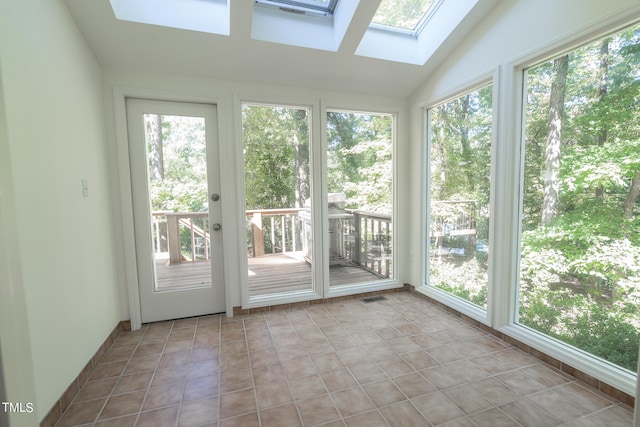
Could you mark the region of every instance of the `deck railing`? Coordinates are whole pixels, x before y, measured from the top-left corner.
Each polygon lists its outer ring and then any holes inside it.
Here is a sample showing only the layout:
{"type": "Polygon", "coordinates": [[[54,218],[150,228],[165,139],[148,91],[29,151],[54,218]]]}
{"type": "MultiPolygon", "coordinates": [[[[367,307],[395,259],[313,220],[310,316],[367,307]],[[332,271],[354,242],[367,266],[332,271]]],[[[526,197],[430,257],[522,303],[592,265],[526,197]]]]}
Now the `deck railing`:
{"type": "MultiPolygon", "coordinates": [[[[437,249],[431,253],[439,256],[450,253],[452,248],[446,249],[447,244],[445,240],[459,239],[460,238],[464,240],[463,246],[466,253],[471,254],[475,253],[477,235],[476,224],[476,201],[470,200],[457,200],[453,201],[431,201],[431,208],[430,231],[431,244],[437,249]]],[[[453,243],[449,242],[449,246],[453,243]]]]}
{"type": "Polygon", "coordinates": [[[248,242],[249,255],[255,257],[260,257],[266,254],[273,254],[291,252],[295,252],[302,249],[302,239],[299,212],[304,211],[304,208],[288,208],[284,209],[246,210],[248,230],[248,242]]]}
{"type": "MultiPolygon", "coordinates": [[[[392,270],[392,246],[393,236],[391,216],[356,210],[345,209],[344,214],[337,215],[329,214],[330,254],[330,263],[348,263],[370,271],[383,278],[391,277],[392,270]]],[[[252,257],[303,251],[311,246],[310,233],[305,231],[305,221],[304,208],[247,210],[247,244],[249,251],[248,255],[252,257]]],[[[152,213],[154,247],[155,253],[168,253],[170,264],[189,262],[209,259],[209,235],[208,212],[191,212],[187,213],[158,211],[152,213]]],[[[309,252],[308,259],[312,258],[309,252]]]]}
{"type": "MultiPolygon", "coordinates": [[[[391,277],[392,270],[392,223],[391,216],[356,210],[345,209],[344,214],[329,214],[330,264],[348,263],[370,271],[383,278],[391,277]]],[[[250,257],[259,257],[269,254],[304,251],[306,259],[311,260],[310,223],[304,208],[247,210],[247,244],[250,257]]]]}
{"type": "Polygon", "coordinates": [[[207,212],[191,212],[187,213],[158,211],[152,213],[153,227],[154,251],[157,253],[168,252],[170,264],[208,260],[210,256],[209,252],[210,239],[207,212]]]}

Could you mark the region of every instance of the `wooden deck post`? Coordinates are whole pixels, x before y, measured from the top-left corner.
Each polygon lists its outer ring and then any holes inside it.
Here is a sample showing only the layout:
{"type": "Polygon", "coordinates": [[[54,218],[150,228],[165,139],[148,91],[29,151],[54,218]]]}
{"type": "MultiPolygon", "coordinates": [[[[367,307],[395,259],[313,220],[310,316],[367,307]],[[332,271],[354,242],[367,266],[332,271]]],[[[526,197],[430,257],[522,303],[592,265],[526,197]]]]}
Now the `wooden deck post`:
{"type": "Polygon", "coordinates": [[[254,257],[260,257],[264,256],[264,238],[262,216],[262,212],[254,212],[251,219],[253,235],[253,239],[254,257]]]}
{"type": "Polygon", "coordinates": [[[181,261],[181,255],[180,242],[179,227],[178,216],[174,214],[167,213],[167,224],[168,248],[169,252],[170,264],[179,264],[181,261]]]}

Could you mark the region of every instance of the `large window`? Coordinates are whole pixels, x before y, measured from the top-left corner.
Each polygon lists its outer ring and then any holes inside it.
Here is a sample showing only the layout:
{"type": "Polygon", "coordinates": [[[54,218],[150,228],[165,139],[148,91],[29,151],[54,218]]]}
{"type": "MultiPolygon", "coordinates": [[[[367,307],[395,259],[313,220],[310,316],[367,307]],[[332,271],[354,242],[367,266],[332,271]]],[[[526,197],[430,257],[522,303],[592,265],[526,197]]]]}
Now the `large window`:
{"type": "Polygon", "coordinates": [[[492,86],[486,86],[430,109],[428,115],[430,123],[429,168],[430,174],[429,199],[429,284],[486,309],[487,304],[489,228],[489,215],[491,150],[492,128],[492,86]]]}
{"type": "Polygon", "coordinates": [[[637,367],[640,318],[640,217],[637,212],[640,183],[640,27],[636,26],[525,70],[526,128],[524,146],[524,173],[518,322],[635,373],[637,367]]]}
{"type": "Polygon", "coordinates": [[[380,114],[331,111],[327,113],[327,181],[329,210],[328,214],[330,278],[330,286],[337,286],[386,280],[394,277],[393,254],[394,235],[393,230],[393,116],[380,114]]]}
{"type": "Polygon", "coordinates": [[[248,295],[253,298],[276,294],[290,294],[314,289],[311,252],[312,240],[312,217],[310,159],[310,121],[308,109],[299,107],[243,104],[242,109],[244,177],[246,209],[245,213],[247,245],[248,283],[248,295]]]}

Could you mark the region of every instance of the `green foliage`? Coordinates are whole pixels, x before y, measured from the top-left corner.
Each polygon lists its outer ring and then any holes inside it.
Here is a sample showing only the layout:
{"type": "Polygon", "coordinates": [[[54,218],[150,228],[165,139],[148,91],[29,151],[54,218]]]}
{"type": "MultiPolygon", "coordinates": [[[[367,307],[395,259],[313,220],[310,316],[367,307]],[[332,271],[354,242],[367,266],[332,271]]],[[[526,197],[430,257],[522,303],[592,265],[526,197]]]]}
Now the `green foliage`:
{"type": "Polygon", "coordinates": [[[522,246],[520,272],[519,322],[634,372],[637,367],[640,314],[640,217],[636,214],[631,220],[624,217],[623,204],[629,193],[631,180],[640,170],[640,113],[638,109],[640,61],[639,28],[633,28],[570,53],[561,149],[560,176],[560,209],[550,226],[542,226],[540,222],[543,199],[543,179],[547,113],[553,75],[552,60],[527,70],[527,97],[522,246]]]}
{"type": "Polygon", "coordinates": [[[431,109],[431,125],[430,170],[431,180],[430,227],[431,239],[432,254],[430,264],[431,284],[464,299],[486,308],[487,286],[488,279],[487,275],[486,254],[476,253],[476,239],[487,243],[489,234],[489,218],[492,113],[492,86],[487,86],[431,109]],[[476,229],[475,234],[456,236],[449,234],[462,229],[476,229]],[[450,252],[457,255],[447,255],[444,259],[441,254],[450,252]]]}
{"type": "Polygon", "coordinates": [[[327,153],[328,175],[328,191],[332,193],[343,192],[347,197],[346,208],[390,215],[392,214],[392,132],[393,120],[391,116],[385,115],[338,112],[327,112],[327,132],[328,148],[327,153]]]}
{"type": "Polygon", "coordinates": [[[308,115],[305,109],[252,105],[243,105],[242,111],[245,195],[247,209],[267,209],[301,207],[309,196],[309,142],[308,115]],[[299,191],[302,186],[307,191],[299,191]]]}
{"type": "Polygon", "coordinates": [[[458,262],[442,262],[432,261],[430,265],[430,284],[454,295],[471,302],[486,309],[487,299],[487,266],[475,258],[458,262]]]}
{"type": "Polygon", "coordinates": [[[380,5],[373,19],[374,23],[411,30],[415,28],[434,0],[383,0],[380,5]]]}
{"type": "MultiPolygon", "coordinates": [[[[162,129],[162,152],[164,175],[161,179],[156,179],[150,174],[149,190],[152,210],[157,211],[190,212],[201,212],[207,210],[206,148],[204,119],[195,117],[167,116],[159,116],[162,129]]],[[[150,170],[154,159],[151,135],[147,135],[149,166],[150,170]]],[[[147,115],[146,120],[150,119],[147,115]]]]}

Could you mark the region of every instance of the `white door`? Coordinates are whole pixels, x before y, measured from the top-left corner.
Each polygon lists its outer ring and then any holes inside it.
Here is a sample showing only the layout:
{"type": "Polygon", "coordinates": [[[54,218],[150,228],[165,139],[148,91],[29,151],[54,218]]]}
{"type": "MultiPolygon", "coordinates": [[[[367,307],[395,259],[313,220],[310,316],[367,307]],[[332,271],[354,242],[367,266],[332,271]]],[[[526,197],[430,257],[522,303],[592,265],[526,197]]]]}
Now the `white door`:
{"type": "Polygon", "coordinates": [[[137,264],[142,323],[222,312],[225,308],[222,253],[221,212],[217,126],[217,111],[215,105],[127,99],[127,113],[137,264]]]}

